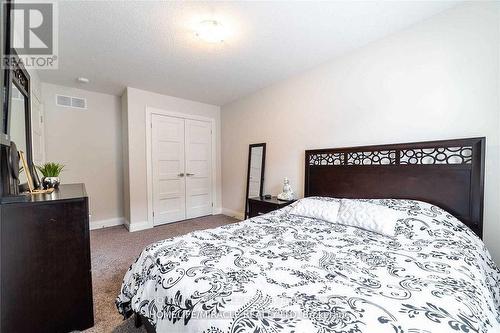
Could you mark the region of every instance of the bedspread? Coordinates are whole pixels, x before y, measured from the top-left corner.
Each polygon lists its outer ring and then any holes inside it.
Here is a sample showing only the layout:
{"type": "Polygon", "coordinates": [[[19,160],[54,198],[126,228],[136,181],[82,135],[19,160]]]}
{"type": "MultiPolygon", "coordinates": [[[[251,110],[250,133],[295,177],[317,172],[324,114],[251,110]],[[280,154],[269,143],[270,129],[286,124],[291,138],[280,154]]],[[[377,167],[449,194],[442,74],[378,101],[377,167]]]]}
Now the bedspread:
{"type": "Polygon", "coordinates": [[[126,273],[116,305],[126,318],[135,312],[147,317],[157,332],[197,332],[201,333],[286,332],[386,333],[391,332],[433,333],[462,332],[500,332],[500,273],[481,240],[457,219],[440,208],[423,202],[408,200],[370,200],[377,204],[391,207],[404,213],[404,218],[397,221],[395,238],[357,228],[289,214],[290,207],[241,222],[161,241],[147,246],[126,273]]]}

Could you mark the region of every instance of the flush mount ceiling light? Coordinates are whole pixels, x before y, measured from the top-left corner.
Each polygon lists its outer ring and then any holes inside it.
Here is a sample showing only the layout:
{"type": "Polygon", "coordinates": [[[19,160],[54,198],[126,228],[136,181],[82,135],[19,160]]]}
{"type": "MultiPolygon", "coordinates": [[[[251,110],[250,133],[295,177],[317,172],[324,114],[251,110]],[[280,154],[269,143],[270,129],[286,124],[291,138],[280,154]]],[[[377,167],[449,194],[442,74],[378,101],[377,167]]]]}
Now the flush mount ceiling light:
{"type": "Polygon", "coordinates": [[[75,80],[77,80],[77,82],[85,84],[90,82],[90,80],[88,78],[84,77],[79,77],[75,80]]]}
{"type": "Polygon", "coordinates": [[[223,25],[219,22],[214,20],[204,20],[199,23],[196,30],[196,36],[206,42],[211,43],[219,43],[223,42],[226,36],[226,32],[223,25]]]}

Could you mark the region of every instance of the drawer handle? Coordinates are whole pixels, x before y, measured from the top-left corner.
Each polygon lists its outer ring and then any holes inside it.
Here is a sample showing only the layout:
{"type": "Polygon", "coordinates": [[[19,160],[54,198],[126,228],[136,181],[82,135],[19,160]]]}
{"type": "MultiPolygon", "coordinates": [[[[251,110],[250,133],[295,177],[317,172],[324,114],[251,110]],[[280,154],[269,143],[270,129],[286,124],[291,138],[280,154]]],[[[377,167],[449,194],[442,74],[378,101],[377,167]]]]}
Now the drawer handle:
{"type": "Polygon", "coordinates": [[[52,222],[57,222],[57,220],[53,218],[50,218],[48,222],[54,223],[52,222]]]}

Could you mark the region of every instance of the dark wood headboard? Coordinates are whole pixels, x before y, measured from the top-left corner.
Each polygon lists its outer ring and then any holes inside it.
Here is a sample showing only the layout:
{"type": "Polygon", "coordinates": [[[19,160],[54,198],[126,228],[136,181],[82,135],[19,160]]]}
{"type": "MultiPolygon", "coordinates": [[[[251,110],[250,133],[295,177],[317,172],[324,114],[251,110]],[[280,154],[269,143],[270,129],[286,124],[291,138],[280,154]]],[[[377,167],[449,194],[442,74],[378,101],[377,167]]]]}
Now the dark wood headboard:
{"type": "Polygon", "coordinates": [[[304,196],[326,196],[342,198],[379,198],[412,199],[428,202],[444,209],[451,213],[472,229],[482,239],[483,223],[484,175],[485,155],[485,137],[475,138],[385,145],[309,150],[305,151],[305,185],[304,196]]]}

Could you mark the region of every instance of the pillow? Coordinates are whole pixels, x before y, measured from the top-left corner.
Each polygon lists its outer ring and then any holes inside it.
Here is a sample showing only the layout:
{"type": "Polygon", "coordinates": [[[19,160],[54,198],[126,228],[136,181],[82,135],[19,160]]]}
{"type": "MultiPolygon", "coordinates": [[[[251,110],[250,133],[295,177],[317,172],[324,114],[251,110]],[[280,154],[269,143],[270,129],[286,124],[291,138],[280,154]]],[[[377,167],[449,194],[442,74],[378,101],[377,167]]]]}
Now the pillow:
{"type": "Polygon", "coordinates": [[[344,225],[353,226],[384,235],[394,237],[396,231],[395,229],[397,221],[403,217],[401,213],[393,209],[380,205],[375,204],[368,201],[364,201],[349,199],[342,199],[340,205],[338,216],[338,223],[344,225]]]}
{"type": "Polygon", "coordinates": [[[295,203],[294,207],[290,210],[290,214],[311,218],[319,219],[325,221],[333,223],[337,222],[338,213],[340,205],[340,200],[338,199],[318,197],[308,198],[301,199],[295,203]]]}

